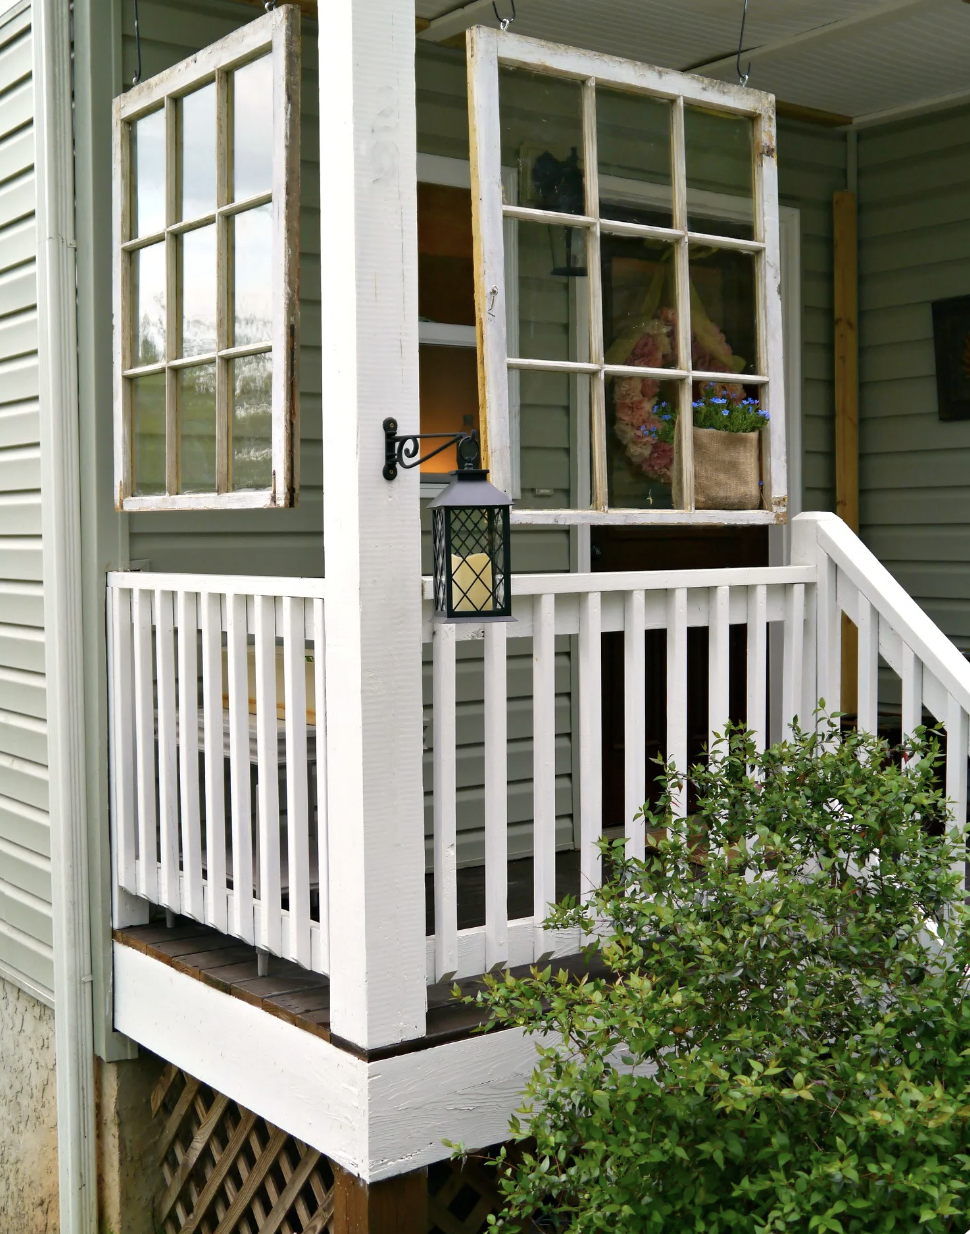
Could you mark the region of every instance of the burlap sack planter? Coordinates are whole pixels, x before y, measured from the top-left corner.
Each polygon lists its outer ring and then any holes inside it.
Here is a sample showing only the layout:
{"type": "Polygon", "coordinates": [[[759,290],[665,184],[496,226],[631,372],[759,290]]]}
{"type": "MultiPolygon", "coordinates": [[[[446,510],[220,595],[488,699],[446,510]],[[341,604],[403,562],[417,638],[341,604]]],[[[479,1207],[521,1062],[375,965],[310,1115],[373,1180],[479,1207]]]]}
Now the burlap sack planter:
{"type": "MultiPolygon", "coordinates": [[[[740,433],[693,427],[693,440],[695,508],[701,510],[755,510],[761,506],[760,472],[761,432],[740,433]]],[[[683,506],[680,478],[675,467],[672,497],[674,508],[683,506]]]]}

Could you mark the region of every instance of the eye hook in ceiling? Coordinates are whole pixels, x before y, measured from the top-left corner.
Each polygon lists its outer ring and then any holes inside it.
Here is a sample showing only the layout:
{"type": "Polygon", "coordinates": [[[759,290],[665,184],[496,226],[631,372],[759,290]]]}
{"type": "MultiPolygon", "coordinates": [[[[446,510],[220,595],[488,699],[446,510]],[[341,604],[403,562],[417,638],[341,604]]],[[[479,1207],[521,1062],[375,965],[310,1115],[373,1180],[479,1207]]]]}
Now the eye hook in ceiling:
{"type": "Polygon", "coordinates": [[[516,11],[515,0],[510,0],[511,6],[511,16],[504,18],[500,17],[497,5],[496,0],[492,0],[492,5],[496,20],[499,22],[500,28],[503,32],[507,31],[512,22],[516,19],[516,11]]]}
{"type": "Polygon", "coordinates": [[[748,0],[744,0],[742,19],[736,62],[739,83],[742,87],[746,87],[750,76],[751,66],[750,60],[746,70],[742,70],[741,63],[741,55],[743,48],[744,35],[748,4],[748,0]]]}
{"type": "Polygon", "coordinates": [[[132,80],[132,85],[135,86],[141,81],[142,75],[142,65],[139,16],[138,0],[133,0],[135,45],[136,55],[136,70],[132,80]]]}

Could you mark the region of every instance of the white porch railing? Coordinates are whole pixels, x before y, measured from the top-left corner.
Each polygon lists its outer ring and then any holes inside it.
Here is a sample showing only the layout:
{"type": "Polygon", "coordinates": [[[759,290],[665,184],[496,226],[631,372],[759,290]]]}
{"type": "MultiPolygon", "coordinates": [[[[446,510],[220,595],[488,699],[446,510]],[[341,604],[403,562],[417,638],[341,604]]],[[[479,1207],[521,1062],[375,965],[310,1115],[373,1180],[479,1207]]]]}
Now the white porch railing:
{"type": "MultiPolygon", "coordinates": [[[[645,631],[666,631],[666,758],[687,767],[688,629],[707,629],[708,735],[722,731],[729,717],[733,626],[744,626],[745,720],[762,746],[768,741],[769,693],[775,735],[797,715],[807,725],[820,697],[831,712],[840,708],[842,613],[859,627],[858,723],[871,732],[891,702],[905,736],[929,713],[947,728],[946,788],[957,818],[966,818],[970,672],[967,661],[842,522],[831,515],[799,515],[792,524],[792,566],[660,573],[514,576],[512,625],[435,624],[427,611],[423,639],[432,645],[434,933],[427,940],[427,978],[433,982],[578,951],[579,937],[549,934],[541,924],[556,896],[557,734],[556,638],[574,635],[578,726],[572,734],[580,889],[589,892],[601,879],[602,791],[602,635],[623,633],[624,817],[630,852],[642,856],[646,836],[635,816],[647,796],[646,699],[656,685],[647,674],[645,631]],[[484,708],[484,925],[459,930],[458,822],[459,756],[458,643],[480,642],[484,708]],[[531,746],[533,883],[531,913],[511,920],[508,912],[509,640],[532,652],[531,746]],[[889,698],[892,671],[900,680],[889,698]]],[[[324,588],[323,581],[118,573],[109,575],[109,671],[114,854],[118,888],[319,971],[329,971],[324,660],[324,588]]]]}
{"type": "Polygon", "coordinates": [[[322,580],[223,577],[113,572],[108,577],[109,683],[114,863],[120,889],[318,971],[329,971],[329,940],[324,659],[324,590],[322,580]]]}

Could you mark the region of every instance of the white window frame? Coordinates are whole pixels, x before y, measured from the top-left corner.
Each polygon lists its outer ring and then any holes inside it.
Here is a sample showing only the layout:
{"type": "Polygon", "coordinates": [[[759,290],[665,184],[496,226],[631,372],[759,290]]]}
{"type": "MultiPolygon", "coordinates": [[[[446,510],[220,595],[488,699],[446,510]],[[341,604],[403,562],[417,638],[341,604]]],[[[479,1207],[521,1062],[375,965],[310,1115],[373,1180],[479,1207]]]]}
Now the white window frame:
{"type": "Polygon", "coordinates": [[[299,487],[299,391],[298,387],[300,218],[300,114],[301,54],[299,9],[287,3],[116,98],[113,105],[114,341],[115,500],[118,510],[201,510],[295,506],[299,487]],[[228,79],[232,71],[267,54],[272,56],[274,117],[272,186],[274,283],[270,345],[229,347],[230,218],[270,200],[270,193],[231,203],[227,174],[230,131],[228,79]],[[272,482],[267,490],[230,490],[231,416],[230,361],[267,351],[272,356],[272,482]],[[216,223],[217,277],[217,350],[212,354],[178,358],[175,345],[180,327],[177,273],[178,237],[196,226],[216,223]],[[180,223],[176,189],[179,158],[177,106],[181,97],[216,81],[217,199],[214,214],[180,223]],[[216,492],[179,493],[177,376],[180,369],[214,361],[216,365],[216,492]],[[136,121],[160,107],[166,112],[166,228],[157,234],[132,238],[131,128],[136,121]],[[156,365],[133,366],[132,252],[162,240],[166,246],[166,359],[156,365]],[[166,372],[166,494],[135,496],[131,383],[134,377],[166,372]]]}
{"type": "Polygon", "coordinates": [[[494,484],[511,492],[514,474],[508,372],[529,369],[589,374],[591,387],[592,509],[513,510],[514,522],[533,524],[769,524],[787,521],[787,480],[775,112],[774,97],[758,91],[483,27],[474,27],[467,34],[473,223],[480,358],[483,451],[494,484]],[[689,306],[689,248],[691,240],[752,253],[756,272],[759,375],[740,378],[745,385],[757,385],[763,409],[770,412],[769,446],[763,458],[764,509],[749,511],[694,510],[691,393],[690,380],[724,381],[724,373],[698,373],[691,369],[689,306]],[[524,69],[582,83],[586,215],[561,215],[502,202],[499,66],[524,69]],[[506,326],[508,293],[504,264],[503,226],[508,219],[554,223],[586,229],[589,278],[590,362],[529,360],[510,354],[506,326]],[[601,312],[599,237],[606,230],[661,239],[674,245],[680,321],[678,368],[655,370],[605,364],[601,312]],[[627,223],[611,225],[600,217],[594,113],[596,84],[633,91],[672,102],[673,227],[663,228],[627,223]],[[681,380],[677,446],[684,471],[684,510],[608,508],[605,379],[625,374],[681,380]],[[693,103],[753,121],[753,241],[689,232],[684,135],[684,103],[693,103]]]}

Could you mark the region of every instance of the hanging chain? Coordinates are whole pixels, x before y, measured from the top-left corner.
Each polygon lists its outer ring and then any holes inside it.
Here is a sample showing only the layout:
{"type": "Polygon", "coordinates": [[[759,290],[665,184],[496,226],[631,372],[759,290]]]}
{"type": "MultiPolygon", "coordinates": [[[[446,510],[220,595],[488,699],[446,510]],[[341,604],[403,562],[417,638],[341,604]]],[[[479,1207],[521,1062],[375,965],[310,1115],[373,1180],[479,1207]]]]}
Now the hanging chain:
{"type": "Polygon", "coordinates": [[[515,0],[510,0],[511,6],[511,15],[505,18],[501,18],[498,11],[496,0],[492,0],[492,5],[496,20],[498,21],[502,32],[507,31],[509,27],[516,18],[516,11],[515,0]]]}

